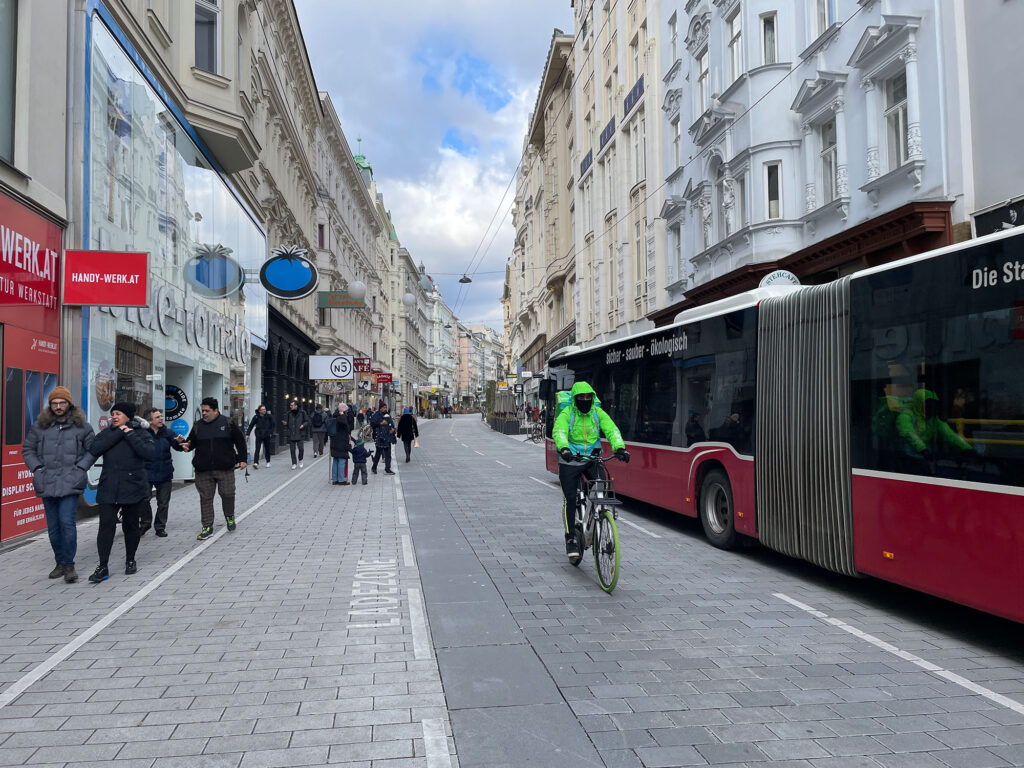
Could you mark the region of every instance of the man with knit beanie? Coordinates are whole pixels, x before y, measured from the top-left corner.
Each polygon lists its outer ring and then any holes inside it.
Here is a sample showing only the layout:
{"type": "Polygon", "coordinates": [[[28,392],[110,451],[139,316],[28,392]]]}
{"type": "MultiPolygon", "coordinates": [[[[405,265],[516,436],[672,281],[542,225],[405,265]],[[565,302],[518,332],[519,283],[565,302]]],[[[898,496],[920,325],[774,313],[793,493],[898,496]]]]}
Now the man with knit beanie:
{"type": "Polygon", "coordinates": [[[68,584],[78,580],[74,562],[77,550],[76,512],[80,497],[87,485],[87,471],[95,460],[89,451],[95,437],[92,427],[86,420],[83,412],[74,407],[70,391],[59,385],[48,396],[48,408],[44,409],[27,434],[22,449],[22,460],[33,473],[33,484],[37,495],[43,499],[50,542],[55,556],[56,566],[48,575],[52,579],[63,577],[68,584]]]}
{"type": "Polygon", "coordinates": [[[111,407],[110,426],[97,435],[90,448],[92,455],[104,459],[97,494],[99,512],[99,530],[97,536],[97,545],[100,563],[89,577],[90,582],[99,583],[109,578],[108,561],[115,535],[118,511],[122,517],[122,530],[124,534],[126,563],[125,573],[131,575],[137,573],[136,552],[142,533],[140,520],[149,507],[150,487],[145,463],[155,457],[153,438],[146,421],[135,418],[136,406],[129,402],[118,402],[111,407]]]}

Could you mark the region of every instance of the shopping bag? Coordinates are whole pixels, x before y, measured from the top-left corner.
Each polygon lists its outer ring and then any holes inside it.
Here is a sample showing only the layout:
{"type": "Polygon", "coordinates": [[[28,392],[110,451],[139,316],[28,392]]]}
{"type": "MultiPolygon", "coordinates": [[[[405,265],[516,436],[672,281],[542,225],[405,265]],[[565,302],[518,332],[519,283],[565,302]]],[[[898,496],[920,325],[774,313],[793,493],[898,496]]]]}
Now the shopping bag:
{"type": "Polygon", "coordinates": [[[421,447],[420,446],[418,438],[415,438],[414,440],[413,447],[417,448],[421,447]]]}

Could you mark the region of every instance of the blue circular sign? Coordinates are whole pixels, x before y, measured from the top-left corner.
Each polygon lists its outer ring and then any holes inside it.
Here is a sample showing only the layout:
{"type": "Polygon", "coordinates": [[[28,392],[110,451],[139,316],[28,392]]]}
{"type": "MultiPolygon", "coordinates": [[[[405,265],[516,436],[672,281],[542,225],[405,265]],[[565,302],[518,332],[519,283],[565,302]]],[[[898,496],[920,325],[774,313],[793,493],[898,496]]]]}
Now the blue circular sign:
{"type": "Polygon", "coordinates": [[[180,387],[173,385],[165,385],[165,420],[172,421],[182,416],[187,412],[188,404],[188,399],[186,394],[180,387]]]}
{"type": "Polygon", "coordinates": [[[174,433],[183,437],[187,436],[189,432],[189,425],[187,421],[179,418],[170,423],[169,427],[174,433]]]}
{"type": "Polygon", "coordinates": [[[319,275],[316,265],[306,257],[307,250],[293,246],[282,246],[272,250],[273,256],[262,265],[259,276],[261,283],[270,295],[281,299],[292,300],[304,298],[315,291],[319,282],[319,275]]]}
{"type": "Polygon", "coordinates": [[[197,294],[212,298],[224,298],[237,292],[244,282],[245,276],[242,268],[235,259],[230,256],[232,250],[222,245],[199,244],[196,248],[196,254],[186,262],[184,269],[186,278],[197,294]]]}

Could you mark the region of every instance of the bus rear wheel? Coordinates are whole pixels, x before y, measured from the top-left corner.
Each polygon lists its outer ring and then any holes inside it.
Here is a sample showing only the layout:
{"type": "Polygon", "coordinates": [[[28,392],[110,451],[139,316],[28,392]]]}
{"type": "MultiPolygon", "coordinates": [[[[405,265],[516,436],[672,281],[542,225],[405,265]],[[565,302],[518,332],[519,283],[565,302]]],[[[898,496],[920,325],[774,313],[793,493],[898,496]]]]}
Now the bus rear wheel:
{"type": "Polygon", "coordinates": [[[731,549],[736,546],[737,538],[735,528],[733,496],[728,478],[725,472],[716,469],[709,472],[702,483],[700,497],[700,520],[706,536],[714,546],[724,549],[731,549]]]}

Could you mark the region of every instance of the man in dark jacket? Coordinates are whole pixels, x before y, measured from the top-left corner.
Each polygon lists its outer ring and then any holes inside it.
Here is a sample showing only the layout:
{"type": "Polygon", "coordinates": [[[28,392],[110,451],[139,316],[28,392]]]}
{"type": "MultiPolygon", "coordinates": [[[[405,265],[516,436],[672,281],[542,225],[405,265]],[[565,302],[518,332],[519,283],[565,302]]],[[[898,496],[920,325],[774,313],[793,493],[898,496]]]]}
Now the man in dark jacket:
{"type": "Polygon", "coordinates": [[[264,404],[260,404],[250,422],[246,431],[246,438],[250,433],[255,432],[255,442],[253,454],[253,468],[258,470],[260,450],[262,446],[265,456],[265,466],[270,467],[271,451],[271,443],[274,429],[274,425],[272,416],[264,404]]]}
{"type": "Polygon", "coordinates": [[[297,401],[293,400],[290,404],[290,408],[286,419],[281,422],[285,430],[285,439],[288,440],[293,470],[303,465],[305,431],[309,425],[309,418],[304,410],[300,409],[297,401]]]}
{"type": "Polygon", "coordinates": [[[411,452],[414,440],[418,439],[418,425],[414,416],[410,408],[404,408],[403,413],[399,420],[397,428],[397,437],[402,440],[405,451],[406,463],[410,461],[411,452]]]}
{"type": "Polygon", "coordinates": [[[146,422],[135,418],[135,405],[128,402],[117,402],[111,408],[110,425],[96,436],[90,448],[92,455],[103,460],[97,495],[99,511],[99,528],[97,536],[97,545],[100,563],[89,577],[90,582],[99,583],[109,578],[108,562],[114,539],[118,512],[121,513],[126,555],[125,573],[129,575],[138,572],[135,557],[141,535],[140,520],[148,506],[150,488],[145,464],[154,457],[153,438],[146,422]]]}
{"type": "MultiPolygon", "coordinates": [[[[155,494],[157,508],[155,516],[155,536],[160,537],[167,537],[166,528],[173,475],[173,463],[170,450],[182,451],[181,443],[183,439],[165,426],[163,412],[158,408],[153,407],[146,414],[154,440],[154,458],[146,463],[148,480],[155,494]]],[[[142,536],[153,524],[153,515],[151,503],[142,514],[142,536]]]]}
{"type": "Polygon", "coordinates": [[[391,469],[391,446],[396,441],[395,434],[396,430],[394,420],[388,412],[387,405],[384,400],[379,400],[379,410],[372,414],[370,418],[370,424],[373,429],[375,445],[377,449],[374,454],[371,471],[375,474],[382,454],[385,460],[385,474],[395,474],[391,469]]]}
{"type": "Polygon", "coordinates": [[[347,406],[343,403],[338,405],[337,410],[326,420],[326,433],[329,437],[329,441],[331,461],[331,483],[337,485],[349,485],[347,463],[351,439],[351,432],[347,415],[347,406]]]}
{"type": "Polygon", "coordinates": [[[182,449],[195,452],[192,462],[195,469],[195,485],[200,497],[202,528],[196,539],[204,540],[212,536],[214,519],[214,495],[219,491],[228,532],[236,530],[235,513],[235,484],[234,469],[244,469],[246,465],[246,442],[240,428],[219,412],[219,403],[215,398],[207,397],[201,401],[201,420],[195,423],[182,449]]]}
{"type": "Polygon", "coordinates": [[[50,542],[57,565],[49,574],[50,579],[63,577],[68,584],[78,580],[74,564],[77,548],[76,511],[80,497],[87,484],[87,471],[95,459],[89,451],[95,436],[83,413],[73,405],[70,390],[58,385],[49,395],[49,407],[44,409],[27,434],[22,449],[22,460],[33,473],[33,484],[37,495],[43,499],[50,542]]]}
{"type": "Polygon", "coordinates": [[[317,403],[313,412],[310,417],[310,423],[313,442],[313,452],[314,458],[323,454],[328,432],[326,422],[329,414],[325,412],[322,404],[317,403]]]}

